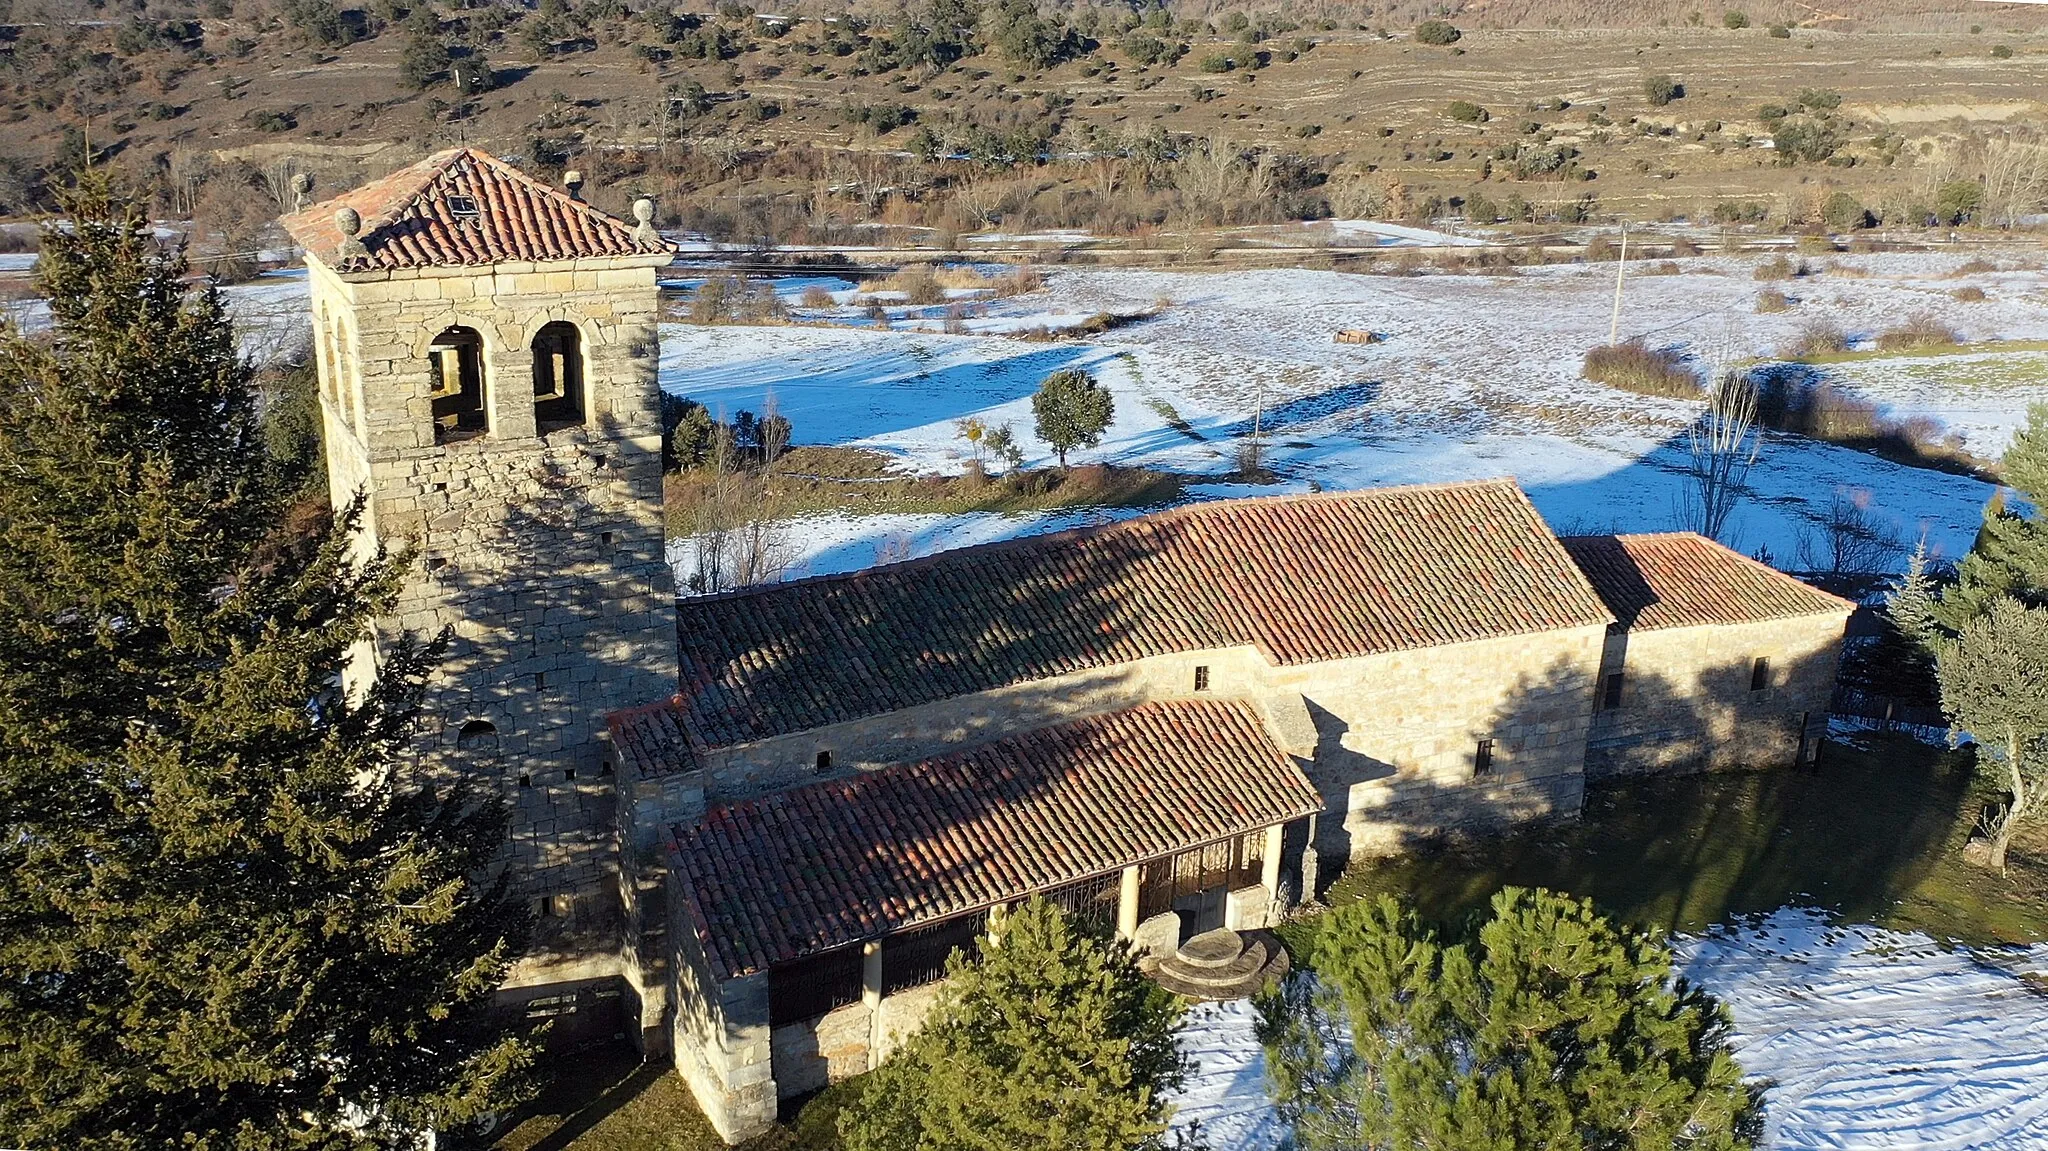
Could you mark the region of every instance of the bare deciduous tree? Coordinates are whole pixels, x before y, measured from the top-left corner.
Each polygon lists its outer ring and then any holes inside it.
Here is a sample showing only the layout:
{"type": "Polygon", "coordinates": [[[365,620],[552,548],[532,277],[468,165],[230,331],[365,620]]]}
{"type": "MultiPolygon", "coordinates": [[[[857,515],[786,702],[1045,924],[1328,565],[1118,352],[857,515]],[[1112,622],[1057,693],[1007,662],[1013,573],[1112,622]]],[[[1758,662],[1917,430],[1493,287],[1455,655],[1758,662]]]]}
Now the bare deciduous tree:
{"type": "Polygon", "coordinates": [[[1715,381],[1705,410],[1687,430],[1689,495],[1686,513],[1689,528],[1717,541],[1722,539],[1732,512],[1747,492],[1747,476],[1761,454],[1762,438],[1757,424],[1758,396],[1756,385],[1747,372],[1715,365],[1711,370],[1715,381]]]}
{"type": "Polygon", "coordinates": [[[1839,574],[1870,574],[1894,571],[1894,565],[1908,550],[1897,528],[1879,518],[1870,510],[1871,494],[1865,489],[1836,489],[1828,507],[1815,517],[1819,533],[1802,527],[1797,543],[1797,563],[1802,570],[1839,574]]]}

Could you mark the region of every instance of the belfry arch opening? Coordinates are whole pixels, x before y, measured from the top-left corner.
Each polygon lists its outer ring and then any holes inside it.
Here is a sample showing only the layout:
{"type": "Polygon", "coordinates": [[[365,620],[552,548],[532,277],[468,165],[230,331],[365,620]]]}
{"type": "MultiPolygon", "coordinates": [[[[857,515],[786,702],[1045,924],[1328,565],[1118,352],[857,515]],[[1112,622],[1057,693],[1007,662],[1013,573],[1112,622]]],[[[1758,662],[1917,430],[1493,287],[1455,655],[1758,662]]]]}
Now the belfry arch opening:
{"type": "Polygon", "coordinates": [[[541,434],[587,422],[580,333],[574,324],[563,321],[555,321],[542,326],[532,343],[536,427],[541,434]]]}
{"type": "Polygon", "coordinates": [[[447,443],[482,435],[488,430],[486,411],[482,339],[474,329],[452,325],[436,336],[429,348],[429,357],[433,365],[432,415],[436,443],[447,443]]]}

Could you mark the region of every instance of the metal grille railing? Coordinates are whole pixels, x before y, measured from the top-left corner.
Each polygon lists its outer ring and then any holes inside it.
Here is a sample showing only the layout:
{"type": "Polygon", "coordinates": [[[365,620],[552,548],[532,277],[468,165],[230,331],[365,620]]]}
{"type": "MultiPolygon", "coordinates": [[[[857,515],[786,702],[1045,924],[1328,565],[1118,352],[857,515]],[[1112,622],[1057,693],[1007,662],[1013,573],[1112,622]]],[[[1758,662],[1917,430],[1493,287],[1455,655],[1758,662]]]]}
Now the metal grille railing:
{"type": "Polygon", "coordinates": [[[957,917],[888,937],[882,943],[882,992],[888,994],[934,982],[944,977],[948,958],[954,950],[962,951],[969,960],[977,959],[981,940],[987,925],[987,913],[982,912],[957,917]]]}
{"type": "Polygon", "coordinates": [[[852,946],[776,967],[770,970],[770,1022],[773,1027],[810,1019],[859,1000],[863,991],[863,965],[861,947],[852,946]]]}

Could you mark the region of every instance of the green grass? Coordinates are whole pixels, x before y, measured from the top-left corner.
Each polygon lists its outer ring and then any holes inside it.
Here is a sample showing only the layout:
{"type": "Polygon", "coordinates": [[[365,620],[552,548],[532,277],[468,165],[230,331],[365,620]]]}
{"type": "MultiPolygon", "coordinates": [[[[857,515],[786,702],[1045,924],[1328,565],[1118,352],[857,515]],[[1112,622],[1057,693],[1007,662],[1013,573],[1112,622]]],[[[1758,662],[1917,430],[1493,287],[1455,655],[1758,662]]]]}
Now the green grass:
{"type": "MultiPolygon", "coordinates": [[[[1460,923],[1504,885],[1541,886],[1589,897],[1609,916],[1647,928],[1693,932],[1743,916],[1794,904],[1826,908],[1843,918],[1970,944],[2037,942],[2048,938],[2048,871],[2038,844],[2016,858],[2009,877],[2001,877],[1963,863],[1960,849],[1986,796],[1965,753],[1944,752],[1901,737],[1876,737],[1863,750],[1830,742],[1818,773],[1781,771],[1630,780],[1589,787],[1583,818],[1354,868],[1334,883],[1324,897],[1333,907],[1386,892],[1411,900],[1423,916],[1444,924],[1460,923]]],[[[1311,958],[1319,920],[1311,916],[1283,929],[1290,946],[1311,958]]]]}
{"type": "Polygon", "coordinates": [[[1878,360],[1939,357],[1999,353],[2024,353],[2048,351],[2048,341],[1987,341],[1904,349],[1875,349],[1814,354],[1797,358],[1796,362],[1814,365],[1828,365],[1878,360]]]}

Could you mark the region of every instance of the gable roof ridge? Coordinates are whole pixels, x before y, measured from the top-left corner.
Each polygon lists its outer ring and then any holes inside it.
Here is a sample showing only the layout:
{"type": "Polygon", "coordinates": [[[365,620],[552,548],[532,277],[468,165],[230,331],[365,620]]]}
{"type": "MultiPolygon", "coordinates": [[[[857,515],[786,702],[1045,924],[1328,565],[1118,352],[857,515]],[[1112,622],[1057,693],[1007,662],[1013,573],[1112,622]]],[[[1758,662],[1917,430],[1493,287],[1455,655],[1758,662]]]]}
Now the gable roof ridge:
{"type": "Polygon", "coordinates": [[[396,187],[383,208],[376,216],[363,215],[358,239],[366,239],[397,222],[409,211],[419,204],[436,183],[446,180],[456,161],[473,149],[463,146],[434,153],[412,164],[388,174],[380,179],[390,179],[416,169],[419,177],[408,191],[400,192],[396,187]]]}
{"type": "Polygon", "coordinates": [[[1186,501],[1127,518],[1063,528],[1058,531],[1017,536],[937,551],[926,555],[848,571],[825,573],[683,598],[684,602],[695,604],[737,600],[772,594],[791,588],[822,586],[835,583],[858,584],[888,573],[909,572],[944,563],[1040,547],[1071,539],[1225,514],[1225,509],[1282,507],[1326,503],[1357,503],[1365,500],[1440,491],[1502,489],[1512,491],[1549,533],[1548,525],[1512,476],[1418,484],[1399,484],[1337,491],[1305,492],[1186,501]]]}

